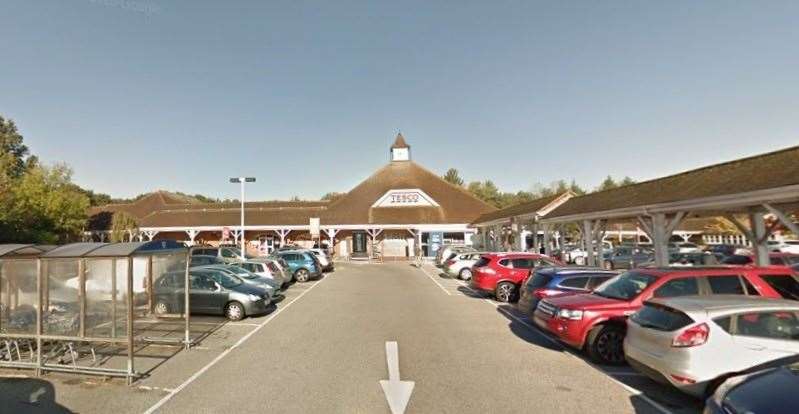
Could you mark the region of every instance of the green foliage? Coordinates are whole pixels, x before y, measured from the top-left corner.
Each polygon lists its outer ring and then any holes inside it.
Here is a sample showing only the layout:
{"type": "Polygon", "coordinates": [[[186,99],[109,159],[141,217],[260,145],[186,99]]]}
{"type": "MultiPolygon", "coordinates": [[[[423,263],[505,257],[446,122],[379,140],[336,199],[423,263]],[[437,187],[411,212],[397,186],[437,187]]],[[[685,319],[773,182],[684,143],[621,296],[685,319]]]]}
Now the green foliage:
{"type": "Polygon", "coordinates": [[[459,186],[463,186],[464,182],[463,178],[459,176],[459,171],[454,168],[450,168],[443,177],[444,180],[454,185],[459,186]]]}
{"type": "Polygon", "coordinates": [[[86,224],[86,214],[90,201],[85,191],[71,182],[71,171],[66,165],[56,165],[52,167],[41,166],[36,156],[31,156],[13,122],[0,117],[0,242],[45,243],[52,243],[76,240],[86,224]]]}
{"type": "Polygon", "coordinates": [[[329,192],[322,196],[321,200],[334,201],[344,196],[345,194],[346,193],[334,192],[329,192]]]}
{"type": "Polygon", "coordinates": [[[498,208],[504,208],[510,206],[535,200],[541,198],[554,196],[563,193],[567,191],[571,191],[578,195],[585,194],[585,190],[580,187],[573,179],[570,183],[565,180],[554,181],[548,185],[544,185],[540,183],[533,185],[531,191],[519,191],[515,193],[505,192],[501,192],[492,181],[488,180],[481,182],[477,181],[468,183],[467,189],[478,198],[498,208]]]}
{"type": "Polygon", "coordinates": [[[71,183],[71,170],[62,164],[51,167],[37,166],[30,168],[21,176],[11,182],[0,206],[0,241],[7,242],[55,243],[75,240],[86,224],[86,212],[89,206],[89,199],[71,183]]]}
{"type": "Polygon", "coordinates": [[[614,180],[612,176],[608,175],[603,181],[596,189],[595,191],[604,191],[636,183],[630,177],[626,176],[618,182],[614,180]]]}
{"type": "Polygon", "coordinates": [[[125,241],[125,238],[129,230],[138,230],[138,221],[131,215],[122,211],[118,211],[113,214],[113,218],[111,224],[111,229],[110,240],[113,242],[120,242],[125,241]]]}

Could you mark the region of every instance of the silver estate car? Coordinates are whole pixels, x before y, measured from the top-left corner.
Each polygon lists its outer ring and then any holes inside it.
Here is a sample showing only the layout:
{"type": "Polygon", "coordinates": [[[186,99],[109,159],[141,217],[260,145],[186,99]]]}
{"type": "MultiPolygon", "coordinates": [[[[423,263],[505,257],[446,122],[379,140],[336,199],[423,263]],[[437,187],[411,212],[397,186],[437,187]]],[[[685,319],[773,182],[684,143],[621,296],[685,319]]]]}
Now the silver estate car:
{"type": "Polygon", "coordinates": [[[690,296],[648,300],[641,309],[629,318],[624,347],[626,358],[632,367],[659,382],[672,385],[683,392],[698,397],[708,397],[728,377],[756,369],[763,364],[799,353],[799,301],[735,295],[718,295],[714,296],[690,296]]]}

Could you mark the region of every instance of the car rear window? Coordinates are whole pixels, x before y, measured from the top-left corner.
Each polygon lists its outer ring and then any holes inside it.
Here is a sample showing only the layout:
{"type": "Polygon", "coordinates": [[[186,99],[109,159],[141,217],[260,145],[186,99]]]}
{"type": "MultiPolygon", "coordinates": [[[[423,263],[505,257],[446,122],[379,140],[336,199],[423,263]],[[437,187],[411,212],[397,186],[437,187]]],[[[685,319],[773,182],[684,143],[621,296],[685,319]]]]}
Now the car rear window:
{"type": "Polygon", "coordinates": [[[694,322],[688,315],[678,310],[669,307],[648,303],[646,303],[640,310],[631,316],[631,319],[637,324],[643,327],[663,331],[674,331],[682,328],[694,322]]]}
{"type": "Polygon", "coordinates": [[[795,277],[788,275],[764,275],[760,277],[771,287],[779,293],[782,297],[786,299],[799,300],[799,281],[797,281],[795,277]]]}
{"type": "Polygon", "coordinates": [[[536,289],[544,287],[553,279],[552,275],[539,272],[536,272],[529,280],[527,284],[528,288],[536,289]]]}
{"type": "Polygon", "coordinates": [[[489,264],[490,262],[490,258],[486,257],[481,257],[475,264],[474,266],[477,267],[483,267],[489,264]]]}

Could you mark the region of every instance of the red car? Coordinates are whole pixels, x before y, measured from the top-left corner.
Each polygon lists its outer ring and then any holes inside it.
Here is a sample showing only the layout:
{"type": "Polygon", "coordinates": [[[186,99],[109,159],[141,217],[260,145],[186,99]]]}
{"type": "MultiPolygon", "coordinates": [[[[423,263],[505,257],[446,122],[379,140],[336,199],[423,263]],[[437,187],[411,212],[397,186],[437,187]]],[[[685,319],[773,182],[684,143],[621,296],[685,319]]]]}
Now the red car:
{"type": "Polygon", "coordinates": [[[520,252],[516,253],[509,253],[492,253],[483,255],[475,264],[472,269],[471,287],[476,290],[491,293],[499,302],[509,302],[517,298],[520,286],[533,268],[544,265],[549,266],[563,266],[562,262],[544,255],[520,252]]]}
{"type": "Polygon", "coordinates": [[[608,364],[619,364],[624,362],[623,341],[626,331],[626,318],[641,308],[644,301],[653,298],[693,295],[729,294],[751,295],[799,300],[799,282],[790,269],[783,267],[748,267],[722,266],[698,268],[641,268],[626,272],[597,287],[592,293],[554,297],[540,301],[532,317],[536,325],[554,334],[561,342],[578,349],[585,349],[591,358],[598,362],[608,364]]]}

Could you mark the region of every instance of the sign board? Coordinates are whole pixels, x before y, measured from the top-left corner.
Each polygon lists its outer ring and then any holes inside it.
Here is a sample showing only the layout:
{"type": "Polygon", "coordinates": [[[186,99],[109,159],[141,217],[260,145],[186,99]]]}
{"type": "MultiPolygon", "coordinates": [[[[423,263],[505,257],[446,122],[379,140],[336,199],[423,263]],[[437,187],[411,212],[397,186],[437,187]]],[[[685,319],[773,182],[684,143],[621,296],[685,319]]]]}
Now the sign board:
{"type": "Polygon", "coordinates": [[[423,191],[419,189],[394,189],[389,191],[377,200],[371,207],[416,207],[431,206],[438,207],[439,205],[435,200],[423,191]]]}
{"type": "Polygon", "coordinates": [[[312,217],[311,219],[310,217],[310,229],[311,237],[314,238],[319,238],[320,236],[320,220],[321,219],[312,217]]]}
{"type": "Polygon", "coordinates": [[[428,240],[429,250],[431,255],[436,254],[441,247],[443,243],[443,232],[430,232],[428,240]]]}

